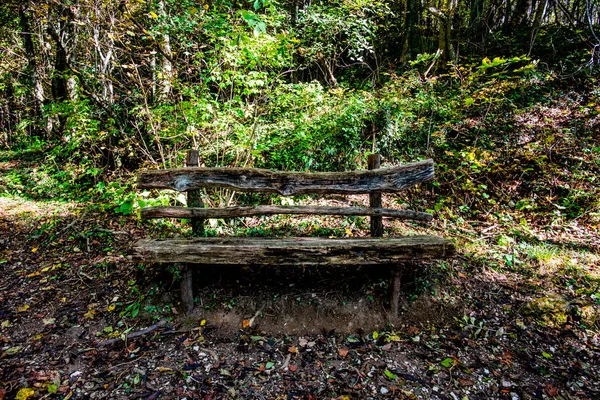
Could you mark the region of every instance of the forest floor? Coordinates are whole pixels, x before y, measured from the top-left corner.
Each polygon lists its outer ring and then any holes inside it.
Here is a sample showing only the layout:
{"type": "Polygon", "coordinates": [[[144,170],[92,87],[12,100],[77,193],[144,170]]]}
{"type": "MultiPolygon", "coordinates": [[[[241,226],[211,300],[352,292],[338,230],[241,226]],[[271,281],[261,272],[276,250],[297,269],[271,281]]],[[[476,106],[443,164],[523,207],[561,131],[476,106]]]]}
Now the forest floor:
{"type": "MultiPolygon", "coordinates": [[[[515,234],[513,222],[476,221],[450,225],[441,220],[428,227],[393,222],[385,233],[428,232],[454,238],[459,254],[451,260],[416,266],[403,283],[404,296],[400,318],[388,316],[387,271],[381,269],[280,269],[248,268],[204,269],[196,273],[197,308],[192,316],[181,316],[177,282],[168,266],[131,264],[126,257],[134,241],[163,228],[141,223],[133,216],[126,217],[73,203],[36,201],[13,196],[0,198],[0,266],[3,278],[0,287],[0,398],[221,399],[366,399],[370,398],[447,399],[533,398],[600,399],[600,288],[600,240],[596,231],[573,220],[551,225],[528,226],[527,235],[515,234]],[[134,337],[126,337],[150,327],[150,332],[134,337]]],[[[366,235],[366,223],[342,227],[346,234],[366,235]]],[[[287,226],[308,226],[315,221],[285,218],[287,226]]]]}

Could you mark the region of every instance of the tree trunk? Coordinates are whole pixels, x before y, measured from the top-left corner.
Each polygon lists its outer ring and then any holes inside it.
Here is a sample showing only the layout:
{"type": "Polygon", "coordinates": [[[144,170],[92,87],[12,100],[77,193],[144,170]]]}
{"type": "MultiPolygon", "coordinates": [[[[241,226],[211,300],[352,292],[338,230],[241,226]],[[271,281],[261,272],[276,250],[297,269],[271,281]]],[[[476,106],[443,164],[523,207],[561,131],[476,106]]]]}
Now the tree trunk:
{"type": "Polygon", "coordinates": [[[534,21],[532,26],[530,39],[529,54],[530,54],[534,45],[536,37],[538,33],[541,26],[542,21],[545,14],[548,3],[548,0],[539,0],[537,7],[534,21]]]}
{"type": "MultiPolygon", "coordinates": [[[[172,87],[175,76],[173,68],[172,58],[173,56],[171,48],[169,35],[165,33],[162,36],[162,41],[159,46],[162,54],[161,69],[159,79],[159,85],[160,89],[159,94],[159,99],[164,100],[170,96],[172,92],[172,87]]],[[[162,0],[158,2],[158,14],[166,19],[167,16],[164,1],[162,0]]]]}
{"type": "MultiPolygon", "coordinates": [[[[45,99],[43,87],[39,76],[40,73],[36,55],[37,54],[32,37],[33,33],[31,29],[31,25],[29,11],[29,2],[22,2],[19,8],[19,19],[21,32],[20,33],[23,43],[27,60],[27,70],[29,77],[31,86],[33,90],[33,115],[37,118],[41,125],[44,124],[43,108],[45,99]]],[[[48,127],[46,123],[46,134],[48,134],[48,127]]]]}

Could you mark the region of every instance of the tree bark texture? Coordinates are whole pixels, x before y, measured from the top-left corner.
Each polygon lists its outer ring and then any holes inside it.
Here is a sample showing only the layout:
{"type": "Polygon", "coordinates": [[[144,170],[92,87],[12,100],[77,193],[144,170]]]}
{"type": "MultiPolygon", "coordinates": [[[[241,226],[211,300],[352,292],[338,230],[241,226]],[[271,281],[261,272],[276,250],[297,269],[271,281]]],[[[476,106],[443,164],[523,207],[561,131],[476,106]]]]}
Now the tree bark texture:
{"type": "Polygon", "coordinates": [[[370,193],[375,191],[384,192],[398,192],[425,181],[431,180],[434,175],[434,165],[432,159],[395,167],[368,171],[307,173],[303,172],[291,172],[246,168],[192,168],[157,170],[149,170],[140,173],[138,177],[138,189],[171,189],[179,191],[184,191],[206,187],[225,187],[244,192],[252,191],[278,193],[286,196],[311,193],[326,193],[353,194],[370,193]]]}
{"type": "Polygon", "coordinates": [[[414,260],[443,258],[452,256],[455,252],[454,244],[449,240],[434,236],[409,236],[394,238],[349,238],[341,239],[319,238],[240,238],[142,239],[134,245],[132,260],[170,263],[177,262],[216,265],[269,265],[274,266],[323,265],[376,265],[414,260]]]}

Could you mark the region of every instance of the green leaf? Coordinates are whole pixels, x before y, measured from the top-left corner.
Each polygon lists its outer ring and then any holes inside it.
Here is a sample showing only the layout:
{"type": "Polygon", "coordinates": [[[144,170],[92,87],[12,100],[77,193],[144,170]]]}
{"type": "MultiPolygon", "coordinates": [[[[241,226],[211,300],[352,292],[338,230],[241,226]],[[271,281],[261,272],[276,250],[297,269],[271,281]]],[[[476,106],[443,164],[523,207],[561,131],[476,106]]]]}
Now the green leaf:
{"type": "Polygon", "coordinates": [[[266,369],[270,369],[273,368],[274,364],[273,362],[267,362],[265,366],[266,369]]]}
{"type": "Polygon", "coordinates": [[[346,340],[348,341],[346,342],[353,343],[359,343],[360,341],[360,339],[353,336],[348,336],[346,340]]]}
{"type": "Polygon", "coordinates": [[[48,393],[52,394],[56,394],[58,389],[58,386],[55,384],[49,384],[47,388],[48,393]]]}
{"type": "Polygon", "coordinates": [[[440,362],[441,365],[446,368],[451,368],[454,364],[454,359],[449,357],[440,362]]]}
{"type": "Polygon", "coordinates": [[[547,359],[553,359],[553,356],[550,354],[546,352],[542,352],[542,356],[547,359]]]}
{"type": "Polygon", "coordinates": [[[397,375],[396,375],[387,369],[384,372],[385,376],[389,379],[394,381],[395,380],[398,378],[397,375]]]}

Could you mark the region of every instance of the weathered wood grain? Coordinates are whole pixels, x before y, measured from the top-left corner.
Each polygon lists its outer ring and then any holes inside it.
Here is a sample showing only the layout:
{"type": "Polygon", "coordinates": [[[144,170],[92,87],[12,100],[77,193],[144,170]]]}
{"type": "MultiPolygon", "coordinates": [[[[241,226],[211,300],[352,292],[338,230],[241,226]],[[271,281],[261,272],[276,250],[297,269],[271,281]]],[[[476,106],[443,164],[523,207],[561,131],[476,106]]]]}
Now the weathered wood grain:
{"type": "Polygon", "coordinates": [[[244,192],[252,191],[278,193],[284,195],[294,195],[312,193],[358,194],[376,191],[381,192],[398,192],[417,184],[432,179],[434,175],[434,167],[433,160],[428,160],[384,169],[345,172],[321,172],[315,173],[275,171],[250,168],[190,168],[141,171],[138,176],[138,189],[171,189],[179,191],[184,191],[207,187],[224,187],[244,192]]]}
{"type": "Polygon", "coordinates": [[[399,210],[383,208],[349,207],[305,206],[242,206],[218,208],[166,207],[167,206],[148,207],[141,209],[141,215],[142,219],[166,218],[201,218],[205,219],[212,218],[222,218],[245,217],[264,215],[276,215],[280,214],[297,215],[328,215],[351,216],[374,216],[387,217],[401,219],[425,221],[427,222],[432,220],[432,215],[427,213],[407,210],[399,210]]]}
{"type": "Polygon", "coordinates": [[[454,254],[455,248],[452,242],[443,238],[432,236],[410,236],[394,238],[349,238],[341,239],[319,238],[204,238],[182,239],[142,239],[134,245],[132,259],[138,261],[163,262],[167,263],[178,262],[219,265],[270,265],[274,266],[297,265],[375,265],[413,260],[441,258],[448,257],[454,254]]]}

